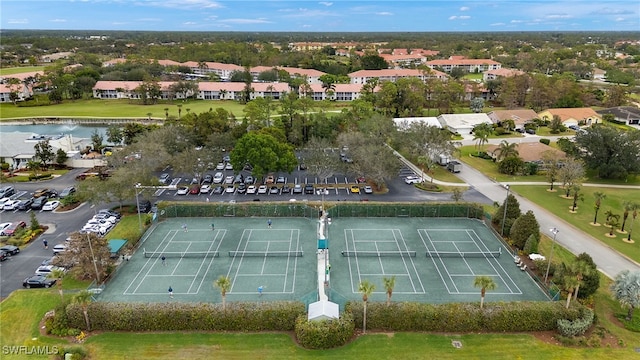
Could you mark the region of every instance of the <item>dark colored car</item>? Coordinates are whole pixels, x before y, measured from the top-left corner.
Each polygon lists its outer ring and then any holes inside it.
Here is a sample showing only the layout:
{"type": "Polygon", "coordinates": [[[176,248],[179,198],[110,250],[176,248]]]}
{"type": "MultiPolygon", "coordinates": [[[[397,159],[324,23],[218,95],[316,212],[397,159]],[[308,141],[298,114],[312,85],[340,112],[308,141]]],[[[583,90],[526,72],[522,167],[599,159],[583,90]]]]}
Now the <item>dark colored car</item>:
{"type": "Polygon", "coordinates": [[[20,253],[20,248],[16,246],[12,245],[6,245],[1,247],[0,246],[0,251],[3,251],[11,255],[15,255],[19,253],[20,253]]]}
{"type": "Polygon", "coordinates": [[[45,196],[43,196],[35,198],[31,205],[31,209],[36,210],[41,210],[43,206],[48,200],[49,199],[45,196]]]}
{"type": "Polygon", "coordinates": [[[64,189],[63,189],[61,193],[59,194],[59,198],[63,198],[71,195],[75,193],[76,191],[75,187],[68,187],[64,189]]]}
{"type": "Polygon", "coordinates": [[[244,183],[242,183],[237,186],[237,191],[239,194],[243,194],[246,193],[247,187],[244,183]]]}
{"type": "Polygon", "coordinates": [[[43,287],[48,288],[52,286],[56,283],[56,279],[50,279],[46,277],[48,276],[42,275],[32,275],[24,280],[23,283],[23,287],[28,288],[32,288],[43,287]]]}
{"type": "Polygon", "coordinates": [[[207,174],[203,177],[202,184],[212,184],[213,182],[213,176],[211,174],[207,174]]]}
{"type": "Polygon", "coordinates": [[[291,192],[291,191],[290,187],[286,184],[281,188],[281,193],[285,194],[285,193],[287,194],[291,192]]]}
{"type": "Polygon", "coordinates": [[[271,186],[269,190],[269,194],[279,194],[279,188],[276,186],[271,186]]]}
{"type": "Polygon", "coordinates": [[[0,261],[3,261],[8,259],[9,255],[4,251],[0,251],[0,261]]]}
{"type": "Polygon", "coordinates": [[[34,200],[35,199],[31,198],[29,199],[25,199],[21,200],[19,204],[17,205],[17,209],[22,211],[26,211],[30,209],[31,209],[31,205],[33,204],[34,200]]]}
{"type": "Polygon", "coordinates": [[[141,213],[145,213],[149,212],[152,206],[151,202],[149,200],[143,199],[138,201],[138,209],[141,213]]]}
{"type": "Polygon", "coordinates": [[[221,186],[216,186],[213,191],[213,194],[222,194],[224,192],[224,188],[221,186]]]}
{"type": "Polygon", "coordinates": [[[306,184],[304,187],[304,193],[307,194],[314,194],[314,186],[311,184],[306,184]]]}

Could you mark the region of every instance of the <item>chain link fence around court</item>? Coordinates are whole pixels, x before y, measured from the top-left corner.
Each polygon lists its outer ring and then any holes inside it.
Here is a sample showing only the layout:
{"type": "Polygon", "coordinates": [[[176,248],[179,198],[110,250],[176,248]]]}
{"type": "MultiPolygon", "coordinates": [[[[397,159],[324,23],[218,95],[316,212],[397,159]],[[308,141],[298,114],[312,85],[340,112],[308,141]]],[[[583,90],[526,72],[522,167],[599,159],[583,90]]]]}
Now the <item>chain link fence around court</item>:
{"type": "Polygon", "coordinates": [[[463,204],[445,203],[441,204],[433,203],[340,203],[333,206],[328,209],[330,216],[334,218],[345,217],[413,217],[418,218],[423,217],[456,217],[482,219],[484,212],[481,206],[476,204],[463,204]]]}
{"type": "Polygon", "coordinates": [[[162,204],[158,210],[158,216],[159,220],[170,218],[185,217],[290,217],[317,218],[319,215],[318,209],[303,203],[295,203],[291,202],[283,203],[266,203],[248,202],[246,203],[177,203],[162,204]]]}

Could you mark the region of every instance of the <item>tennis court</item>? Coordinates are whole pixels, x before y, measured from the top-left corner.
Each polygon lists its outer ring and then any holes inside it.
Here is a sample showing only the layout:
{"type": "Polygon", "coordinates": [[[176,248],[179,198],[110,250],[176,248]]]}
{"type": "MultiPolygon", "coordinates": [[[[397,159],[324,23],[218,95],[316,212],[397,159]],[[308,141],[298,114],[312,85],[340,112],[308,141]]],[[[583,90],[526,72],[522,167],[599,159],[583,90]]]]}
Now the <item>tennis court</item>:
{"type": "Polygon", "coordinates": [[[395,276],[395,285],[392,298],[396,301],[409,301],[434,303],[478,301],[480,290],[472,286],[476,277],[482,275],[491,277],[497,285],[497,289],[487,292],[486,301],[532,301],[549,300],[545,294],[527,273],[516,266],[509,251],[480,220],[461,218],[341,218],[332,220],[329,230],[331,271],[331,288],[330,297],[332,301],[362,300],[358,288],[360,281],[367,280],[377,287],[371,297],[372,301],[385,301],[386,295],[383,279],[395,276]]]}
{"type": "Polygon", "coordinates": [[[308,297],[314,300],[317,296],[316,275],[316,257],[317,223],[303,218],[274,219],[270,228],[267,223],[268,218],[176,218],[163,221],[155,225],[146,233],[138,250],[119,270],[97,299],[101,301],[140,302],[186,301],[191,302],[221,302],[220,290],[212,285],[220,275],[228,276],[231,282],[231,288],[227,295],[227,301],[284,300],[301,300],[308,297]],[[173,291],[173,299],[169,294],[169,286],[173,291]],[[257,291],[262,287],[262,295],[257,291]]]}

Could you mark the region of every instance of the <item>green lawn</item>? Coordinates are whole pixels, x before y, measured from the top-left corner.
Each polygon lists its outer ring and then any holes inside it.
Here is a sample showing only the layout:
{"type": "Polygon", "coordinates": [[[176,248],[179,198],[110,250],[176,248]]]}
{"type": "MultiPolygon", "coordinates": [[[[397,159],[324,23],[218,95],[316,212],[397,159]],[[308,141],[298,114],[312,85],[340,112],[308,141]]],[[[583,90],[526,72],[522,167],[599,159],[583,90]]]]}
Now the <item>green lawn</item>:
{"type": "Polygon", "coordinates": [[[0,68],[0,75],[10,75],[23,73],[39,71],[43,71],[44,70],[44,66],[27,66],[25,67],[18,67],[4,68],[0,68]]]}
{"type": "MultiPolygon", "coordinates": [[[[609,232],[609,228],[605,226],[605,211],[610,210],[621,216],[620,222],[622,222],[622,204],[624,200],[640,203],[640,191],[633,189],[582,187],[582,192],[584,196],[584,202],[579,201],[576,214],[569,211],[573,201],[560,196],[564,194],[563,189],[559,188],[557,192],[547,192],[547,186],[526,186],[513,183],[510,188],[515,192],[546,209],[555,215],[602,242],[608,246],[640,263],[640,217],[637,218],[634,224],[635,244],[630,244],[621,240],[627,236],[614,231],[616,238],[610,238],[604,235],[609,232]],[[590,225],[595,215],[593,193],[601,190],[607,197],[602,202],[597,221],[603,226],[596,226],[590,225]]],[[[632,219],[630,215],[625,228],[628,229],[631,224],[632,219]]]]}

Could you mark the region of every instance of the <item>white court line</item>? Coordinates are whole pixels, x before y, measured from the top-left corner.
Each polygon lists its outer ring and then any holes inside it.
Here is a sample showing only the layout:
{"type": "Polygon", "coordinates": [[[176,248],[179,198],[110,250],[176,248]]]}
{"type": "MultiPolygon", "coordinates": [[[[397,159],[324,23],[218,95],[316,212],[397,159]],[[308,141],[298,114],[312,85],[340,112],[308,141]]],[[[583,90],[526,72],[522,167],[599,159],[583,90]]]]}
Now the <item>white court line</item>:
{"type": "MultiPolygon", "coordinates": [[[[415,293],[425,293],[425,289],[420,276],[416,267],[416,265],[412,258],[408,258],[411,263],[415,274],[416,274],[421,290],[417,292],[415,284],[412,277],[409,278],[415,293]]],[[[399,228],[397,231],[401,240],[404,245],[404,251],[410,251],[406,242],[399,228]]],[[[406,261],[404,257],[401,257],[405,267],[407,274],[411,274],[407,266],[406,261]]],[[[400,246],[400,242],[397,240],[395,232],[393,234],[396,241],[397,246],[400,251],[403,251],[400,246]]]]}
{"type": "MultiPolygon", "coordinates": [[[[449,286],[445,280],[443,275],[434,257],[430,257],[443,283],[449,294],[452,294],[451,290],[449,286]]],[[[427,243],[422,235],[423,232],[430,242],[431,241],[430,237],[426,229],[419,229],[418,232],[423,243],[426,249],[426,250],[430,250],[427,243]]],[[[458,292],[458,290],[446,267],[440,257],[440,261],[449,278],[451,280],[451,284],[458,292]]],[[[436,250],[434,245],[434,250],[436,250]]]]}
{"type": "MultiPolygon", "coordinates": [[[[243,258],[244,257],[240,257],[240,260],[238,260],[238,266],[237,264],[236,272],[233,278],[231,288],[229,292],[232,292],[235,284],[236,279],[240,270],[243,258]]],[[[253,230],[250,230],[244,229],[240,240],[237,246],[236,251],[240,251],[240,247],[242,243],[246,233],[248,232],[248,237],[250,238],[252,231],[253,230]]],[[[235,262],[237,257],[234,257],[230,265],[228,273],[229,274],[235,262]]],[[[248,239],[245,243],[244,251],[245,249],[245,252],[248,245],[248,239]]]]}
{"type": "MultiPolygon", "coordinates": [[[[505,279],[495,267],[491,261],[488,258],[487,260],[494,270],[498,275],[502,281],[513,294],[522,294],[522,291],[517,285],[513,278],[509,274],[509,273],[500,263],[497,259],[494,259],[495,263],[502,271],[517,291],[512,290],[511,286],[507,282],[505,279]]],[[[476,230],[471,230],[472,234],[476,236],[488,251],[489,250],[486,245],[475,231],[476,230]]],[[[470,238],[475,240],[471,233],[467,232],[470,238]]]]}
{"type": "MultiPolygon", "coordinates": [[[[153,262],[149,267],[146,272],[138,282],[138,285],[132,290],[134,294],[143,283],[146,277],[152,269],[154,264],[160,259],[155,257],[155,261],[153,258],[149,258],[145,263],[141,269],[131,282],[129,286],[127,287],[123,293],[123,295],[126,295],[129,289],[142,273],[150,262],[153,262]]],[[[176,236],[177,231],[171,229],[165,236],[165,237],[155,249],[159,248],[162,243],[167,240],[167,239],[173,232],[172,238],[176,236]]],[[[171,243],[171,239],[165,246],[164,249],[171,243]]]]}
{"type": "MultiPolygon", "coordinates": [[[[471,275],[475,275],[475,274],[472,268],[465,257],[461,257],[463,261],[466,265],[471,275]]],[[[457,243],[458,242],[452,242],[452,245],[456,248],[458,253],[459,253],[463,252],[458,248],[457,243]]],[[[460,275],[462,274],[457,274],[460,275]]]]}
{"type": "MultiPolygon", "coordinates": [[[[196,289],[195,294],[199,293],[199,291],[206,276],[209,270],[214,262],[216,258],[212,257],[210,258],[204,258],[201,262],[197,272],[195,274],[192,282],[190,286],[188,291],[191,292],[191,290],[196,283],[200,274],[201,274],[203,267],[208,261],[208,264],[200,282],[196,289]]],[[[212,252],[213,245],[217,243],[216,250],[218,250],[223,240],[216,241],[218,235],[217,231],[212,241],[210,241],[210,245],[206,252],[212,252]]]]}

